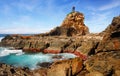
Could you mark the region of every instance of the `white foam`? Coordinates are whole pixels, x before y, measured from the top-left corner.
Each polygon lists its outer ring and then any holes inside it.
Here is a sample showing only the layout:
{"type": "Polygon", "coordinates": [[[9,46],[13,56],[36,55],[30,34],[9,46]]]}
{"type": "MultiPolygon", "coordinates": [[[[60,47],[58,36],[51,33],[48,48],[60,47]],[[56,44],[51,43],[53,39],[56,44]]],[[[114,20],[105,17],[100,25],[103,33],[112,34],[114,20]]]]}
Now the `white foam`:
{"type": "Polygon", "coordinates": [[[1,40],[5,37],[0,37],[0,43],[1,41],[1,40]]]}
{"type": "Polygon", "coordinates": [[[31,54],[27,53],[23,54],[25,53],[21,51],[23,50],[14,50],[14,48],[10,47],[9,48],[1,47],[0,48],[0,62],[6,63],[17,67],[28,67],[32,70],[42,67],[38,65],[39,63],[50,62],[50,63],[55,61],[58,60],[62,60],[71,58],[75,58],[76,56],[73,54],[68,53],[54,54],[45,54],[41,53],[31,54]],[[56,56],[61,56],[61,58],[57,58],[59,59],[56,58],[52,58],[56,56]],[[14,54],[15,52],[15,56],[14,54]]]}
{"type": "Polygon", "coordinates": [[[24,52],[20,52],[20,53],[15,54],[18,55],[18,56],[24,54],[24,52]]]}
{"type": "Polygon", "coordinates": [[[23,54],[22,50],[10,50],[6,48],[2,51],[0,51],[0,56],[5,56],[11,54],[15,54],[19,55],[23,54]]]}

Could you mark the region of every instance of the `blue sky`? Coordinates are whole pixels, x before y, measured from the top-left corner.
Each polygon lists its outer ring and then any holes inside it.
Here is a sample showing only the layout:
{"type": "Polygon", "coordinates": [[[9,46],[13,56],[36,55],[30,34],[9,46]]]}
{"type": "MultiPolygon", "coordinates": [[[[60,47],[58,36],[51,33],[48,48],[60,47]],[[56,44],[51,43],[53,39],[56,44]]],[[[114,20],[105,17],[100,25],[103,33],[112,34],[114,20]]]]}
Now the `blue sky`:
{"type": "Polygon", "coordinates": [[[72,6],[75,6],[77,11],[84,13],[85,17],[85,23],[89,28],[90,32],[95,33],[103,31],[111,22],[113,17],[120,15],[120,0],[0,0],[0,33],[14,33],[18,34],[19,33],[38,33],[47,32],[57,26],[60,26],[62,22],[68,13],[72,11],[71,10],[72,6]]]}

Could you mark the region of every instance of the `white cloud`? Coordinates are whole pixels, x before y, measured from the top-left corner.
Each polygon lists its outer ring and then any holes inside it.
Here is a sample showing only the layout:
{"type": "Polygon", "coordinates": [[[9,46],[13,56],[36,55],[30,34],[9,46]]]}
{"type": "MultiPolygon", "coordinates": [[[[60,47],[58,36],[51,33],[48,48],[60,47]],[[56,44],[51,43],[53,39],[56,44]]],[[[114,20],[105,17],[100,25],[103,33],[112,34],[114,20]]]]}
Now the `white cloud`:
{"type": "Polygon", "coordinates": [[[111,22],[110,21],[112,20],[109,19],[111,12],[107,12],[100,14],[101,13],[97,13],[91,14],[91,18],[86,20],[85,22],[87,26],[88,25],[91,33],[92,31],[93,33],[98,32],[102,32],[111,22]]]}
{"type": "Polygon", "coordinates": [[[112,2],[106,5],[104,5],[98,8],[98,10],[102,11],[114,8],[120,6],[120,0],[112,0],[112,2]]]}
{"type": "Polygon", "coordinates": [[[50,29],[37,28],[30,28],[26,27],[28,28],[24,27],[19,27],[21,28],[8,28],[2,29],[1,28],[0,33],[9,34],[26,34],[24,33],[28,34],[32,34],[41,33],[48,32],[49,30],[50,29]]]}

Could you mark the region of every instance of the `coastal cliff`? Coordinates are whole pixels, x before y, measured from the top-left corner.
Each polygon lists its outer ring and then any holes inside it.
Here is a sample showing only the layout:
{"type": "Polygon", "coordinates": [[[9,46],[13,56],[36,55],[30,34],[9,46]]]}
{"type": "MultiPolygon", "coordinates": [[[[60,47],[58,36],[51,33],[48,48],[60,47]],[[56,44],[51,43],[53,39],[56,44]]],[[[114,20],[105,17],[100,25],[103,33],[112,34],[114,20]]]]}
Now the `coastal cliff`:
{"type": "Polygon", "coordinates": [[[47,33],[39,34],[31,36],[12,35],[9,35],[4,38],[1,43],[2,46],[6,46],[13,47],[16,49],[23,49],[24,52],[30,52],[34,53],[38,52],[49,53],[72,53],[82,58],[85,60],[90,52],[91,52],[93,48],[95,48],[97,44],[101,39],[102,37],[95,35],[97,36],[93,36],[89,35],[89,31],[88,27],[84,24],[84,15],[82,13],[75,11],[73,11],[68,14],[60,26],[59,26],[47,33]],[[87,49],[83,49],[85,48],[87,44],[90,44],[87,49]]]}
{"type": "MultiPolygon", "coordinates": [[[[84,21],[84,16],[82,13],[76,12],[73,12],[69,13],[61,25],[52,30],[48,33],[41,34],[28,36],[14,35],[9,35],[7,36],[1,41],[0,46],[4,46],[13,47],[16,49],[21,49],[25,52],[30,53],[35,53],[39,52],[46,53],[55,53],[53,54],[62,53],[72,53],[79,57],[77,58],[76,58],[65,60],[54,62],[48,67],[50,68],[44,68],[32,71],[32,72],[31,76],[57,76],[59,73],[59,76],[119,76],[120,74],[120,46],[120,16],[114,17],[112,23],[102,32],[97,34],[93,34],[89,33],[89,30],[87,26],[85,26],[84,21]]],[[[25,71],[27,73],[29,73],[29,69],[27,72],[25,71]]],[[[4,75],[3,72],[2,75],[4,75]]]]}

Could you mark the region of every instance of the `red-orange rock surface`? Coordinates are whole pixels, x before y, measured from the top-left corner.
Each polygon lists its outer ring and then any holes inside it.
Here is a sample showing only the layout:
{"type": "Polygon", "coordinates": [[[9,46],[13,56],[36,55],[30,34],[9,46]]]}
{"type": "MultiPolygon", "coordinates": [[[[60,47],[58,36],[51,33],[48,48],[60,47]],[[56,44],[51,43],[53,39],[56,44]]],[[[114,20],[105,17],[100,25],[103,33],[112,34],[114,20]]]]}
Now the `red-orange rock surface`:
{"type": "Polygon", "coordinates": [[[68,28],[72,27],[76,30],[77,34],[81,35],[85,35],[85,34],[89,33],[89,30],[87,26],[85,26],[84,21],[84,15],[82,13],[78,12],[73,12],[69,13],[63,22],[61,26],[64,27],[68,28]]]}
{"type": "Polygon", "coordinates": [[[73,59],[68,60],[58,61],[56,62],[51,65],[47,72],[47,76],[74,76],[81,71],[83,67],[82,64],[82,60],[79,58],[75,58],[73,59]]]}
{"type": "Polygon", "coordinates": [[[49,32],[48,35],[53,36],[57,35],[58,36],[62,35],[67,36],[81,35],[85,35],[89,33],[89,30],[87,26],[85,26],[84,21],[84,15],[82,13],[78,12],[72,12],[68,14],[61,25],[62,26],[57,27],[49,32]]]}

